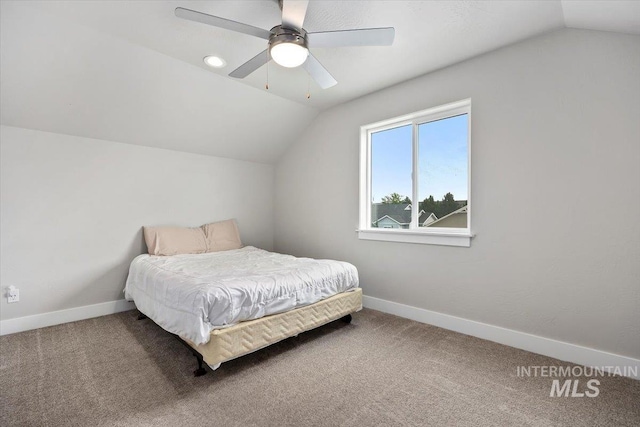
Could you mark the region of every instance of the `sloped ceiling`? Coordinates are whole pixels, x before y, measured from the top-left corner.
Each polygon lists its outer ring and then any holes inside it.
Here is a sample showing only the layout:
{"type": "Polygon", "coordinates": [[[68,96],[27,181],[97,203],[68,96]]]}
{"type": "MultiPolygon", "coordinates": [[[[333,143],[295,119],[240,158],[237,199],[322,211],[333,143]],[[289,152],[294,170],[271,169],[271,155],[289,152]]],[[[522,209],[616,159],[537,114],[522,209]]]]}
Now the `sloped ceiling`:
{"type": "Polygon", "coordinates": [[[0,91],[2,124],[66,134],[259,162],[274,162],[283,150],[315,117],[317,110],[253,88],[120,38],[55,18],[46,13],[36,13],[21,4],[2,2],[0,60],[1,74],[0,91]]]}
{"type": "Polygon", "coordinates": [[[640,33],[640,13],[637,2],[507,1],[311,1],[304,27],[311,31],[390,26],[397,30],[393,47],[318,49],[313,52],[338,80],[338,86],[323,91],[313,84],[302,69],[284,69],[276,65],[269,65],[269,90],[264,90],[268,67],[263,67],[242,81],[227,77],[228,73],[266,47],[264,40],[176,18],[173,12],[178,5],[268,29],[280,22],[280,11],[275,1],[144,1],[2,1],[0,12],[0,103],[2,124],[115,141],[260,162],[274,162],[303,129],[309,125],[319,111],[391,85],[523,39],[565,26],[640,33]],[[213,54],[224,57],[229,66],[215,71],[203,65],[202,57],[213,54]]]}
{"type": "Polygon", "coordinates": [[[585,1],[565,0],[561,2],[563,10],[565,25],[570,28],[585,29],[616,32],[632,34],[640,34],[640,1],[636,0],[615,1],[607,0],[595,0],[585,1]]]}

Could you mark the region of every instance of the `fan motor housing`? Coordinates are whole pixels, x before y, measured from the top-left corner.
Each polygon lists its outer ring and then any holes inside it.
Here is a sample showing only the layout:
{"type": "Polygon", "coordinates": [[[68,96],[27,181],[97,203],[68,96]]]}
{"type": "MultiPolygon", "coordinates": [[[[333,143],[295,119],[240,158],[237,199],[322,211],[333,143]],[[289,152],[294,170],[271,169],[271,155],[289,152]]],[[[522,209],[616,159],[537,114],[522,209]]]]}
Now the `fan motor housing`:
{"type": "Polygon", "coordinates": [[[270,48],[279,44],[284,43],[291,43],[296,44],[308,49],[307,39],[306,37],[307,33],[304,29],[300,29],[300,30],[283,27],[281,24],[272,28],[271,31],[272,34],[269,39],[269,44],[270,48]]]}

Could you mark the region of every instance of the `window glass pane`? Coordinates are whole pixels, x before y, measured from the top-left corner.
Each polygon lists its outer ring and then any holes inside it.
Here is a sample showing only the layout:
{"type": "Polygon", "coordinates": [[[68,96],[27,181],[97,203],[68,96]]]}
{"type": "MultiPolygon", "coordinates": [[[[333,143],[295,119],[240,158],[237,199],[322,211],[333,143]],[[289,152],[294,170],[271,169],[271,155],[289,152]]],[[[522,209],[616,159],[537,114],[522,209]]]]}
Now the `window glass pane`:
{"type": "Polygon", "coordinates": [[[468,175],[468,114],[457,116],[418,125],[419,157],[419,170],[418,191],[420,203],[419,208],[420,215],[419,222],[420,227],[440,227],[467,228],[468,175]]]}
{"type": "Polygon", "coordinates": [[[412,167],[412,125],[408,125],[372,133],[371,138],[371,226],[375,228],[397,228],[408,229],[411,221],[412,167]]]}

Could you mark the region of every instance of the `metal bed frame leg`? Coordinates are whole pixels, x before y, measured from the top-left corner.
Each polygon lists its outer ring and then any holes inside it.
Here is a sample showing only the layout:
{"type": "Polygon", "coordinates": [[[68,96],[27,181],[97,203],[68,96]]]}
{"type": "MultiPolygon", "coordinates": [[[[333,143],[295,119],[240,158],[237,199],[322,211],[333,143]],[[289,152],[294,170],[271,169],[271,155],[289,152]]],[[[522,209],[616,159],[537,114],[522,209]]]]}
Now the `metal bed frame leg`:
{"type": "Polygon", "coordinates": [[[352,315],[350,314],[349,314],[339,319],[342,321],[348,324],[351,323],[352,319],[352,315]]]}
{"type": "Polygon", "coordinates": [[[190,346],[181,338],[178,335],[172,334],[186,347],[192,352],[193,356],[197,358],[198,368],[192,372],[196,378],[197,377],[207,374],[207,369],[203,366],[204,364],[203,356],[197,351],[190,346]]]}
{"type": "MultiPolygon", "coordinates": [[[[204,376],[207,372],[206,368],[203,366],[204,364],[203,356],[198,352],[190,346],[182,339],[178,335],[170,334],[176,338],[184,345],[188,348],[197,359],[198,367],[195,371],[193,371],[195,377],[204,376]]],[[[147,319],[147,316],[140,312],[136,320],[142,320],[147,319]]]]}
{"type": "Polygon", "coordinates": [[[197,377],[205,375],[207,372],[205,368],[203,366],[203,356],[198,353],[194,351],[193,353],[196,358],[197,358],[198,367],[199,368],[194,371],[194,376],[197,377]]]}
{"type": "Polygon", "coordinates": [[[197,377],[207,374],[207,369],[203,366],[204,364],[203,356],[196,350],[189,345],[181,338],[177,334],[172,334],[175,338],[179,340],[184,346],[192,352],[193,356],[197,358],[198,368],[192,372],[196,378],[197,377]]]}

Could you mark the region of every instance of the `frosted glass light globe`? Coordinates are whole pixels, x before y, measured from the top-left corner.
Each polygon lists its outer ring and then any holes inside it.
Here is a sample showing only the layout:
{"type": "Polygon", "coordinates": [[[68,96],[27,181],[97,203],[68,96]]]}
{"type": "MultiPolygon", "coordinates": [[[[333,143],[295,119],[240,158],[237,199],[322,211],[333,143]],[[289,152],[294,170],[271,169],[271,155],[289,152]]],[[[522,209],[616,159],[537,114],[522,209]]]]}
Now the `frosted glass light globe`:
{"type": "Polygon", "coordinates": [[[297,67],[303,64],[306,60],[309,53],[307,48],[298,44],[284,42],[272,46],[270,50],[270,54],[273,60],[278,64],[284,67],[291,68],[297,67]]]}

